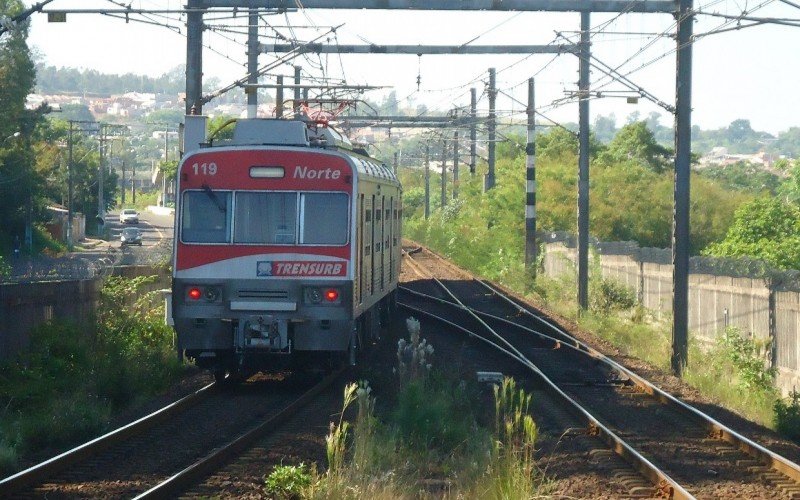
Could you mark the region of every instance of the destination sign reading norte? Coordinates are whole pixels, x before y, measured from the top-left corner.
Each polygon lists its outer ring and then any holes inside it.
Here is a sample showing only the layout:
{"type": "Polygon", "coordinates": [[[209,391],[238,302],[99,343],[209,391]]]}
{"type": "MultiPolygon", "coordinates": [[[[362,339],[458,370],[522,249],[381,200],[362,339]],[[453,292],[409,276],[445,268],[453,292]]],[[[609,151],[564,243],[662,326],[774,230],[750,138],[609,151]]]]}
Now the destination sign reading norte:
{"type": "Polygon", "coordinates": [[[257,276],[261,277],[268,276],[278,276],[282,277],[291,276],[307,277],[320,276],[346,276],[346,262],[303,261],[305,262],[287,261],[259,261],[257,264],[257,276]]]}

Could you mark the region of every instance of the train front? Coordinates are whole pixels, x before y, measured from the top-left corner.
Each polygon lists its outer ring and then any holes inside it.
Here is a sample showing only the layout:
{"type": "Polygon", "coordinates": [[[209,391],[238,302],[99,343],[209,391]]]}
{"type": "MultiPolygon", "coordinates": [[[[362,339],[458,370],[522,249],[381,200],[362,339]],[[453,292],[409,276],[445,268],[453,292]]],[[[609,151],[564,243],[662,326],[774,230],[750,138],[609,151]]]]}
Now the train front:
{"type": "Polygon", "coordinates": [[[227,375],[285,369],[288,361],[304,359],[304,363],[320,363],[344,357],[352,339],[354,324],[352,317],[352,215],[354,174],[345,156],[320,149],[264,146],[240,147],[203,148],[185,157],[179,168],[173,280],[173,319],[178,338],[178,348],[202,368],[211,369],[219,380],[227,375]]]}

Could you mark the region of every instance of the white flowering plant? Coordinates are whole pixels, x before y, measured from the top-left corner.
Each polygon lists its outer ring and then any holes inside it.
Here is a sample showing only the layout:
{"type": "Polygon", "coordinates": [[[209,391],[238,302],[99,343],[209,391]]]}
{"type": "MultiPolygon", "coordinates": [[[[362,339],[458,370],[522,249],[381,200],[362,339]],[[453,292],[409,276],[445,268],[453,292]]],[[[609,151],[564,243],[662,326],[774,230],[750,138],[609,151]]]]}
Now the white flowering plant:
{"type": "Polygon", "coordinates": [[[407,326],[410,336],[409,340],[403,339],[399,339],[397,353],[398,366],[396,372],[402,385],[415,380],[425,379],[429,374],[432,368],[432,361],[434,353],[434,349],[432,345],[428,344],[426,339],[421,338],[420,333],[421,328],[418,320],[410,316],[406,321],[407,326]]]}

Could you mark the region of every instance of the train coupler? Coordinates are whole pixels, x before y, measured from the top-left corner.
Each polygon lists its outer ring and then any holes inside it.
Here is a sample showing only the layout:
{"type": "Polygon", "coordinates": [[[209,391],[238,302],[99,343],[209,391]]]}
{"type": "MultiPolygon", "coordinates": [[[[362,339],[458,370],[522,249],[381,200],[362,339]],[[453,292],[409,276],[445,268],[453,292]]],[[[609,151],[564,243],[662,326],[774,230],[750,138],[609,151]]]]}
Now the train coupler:
{"type": "Polygon", "coordinates": [[[285,354],[291,354],[291,342],[288,335],[288,320],[276,319],[270,316],[256,316],[239,322],[239,328],[238,337],[240,346],[244,349],[256,349],[285,354]]]}

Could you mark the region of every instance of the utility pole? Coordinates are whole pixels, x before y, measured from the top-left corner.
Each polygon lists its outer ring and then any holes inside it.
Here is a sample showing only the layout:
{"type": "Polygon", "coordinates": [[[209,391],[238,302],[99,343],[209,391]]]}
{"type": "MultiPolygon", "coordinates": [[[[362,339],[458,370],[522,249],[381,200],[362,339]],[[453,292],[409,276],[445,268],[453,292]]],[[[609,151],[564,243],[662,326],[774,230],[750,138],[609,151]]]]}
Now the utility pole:
{"type": "Polygon", "coordinates": [[[525,222],[525,267],[535,279],[536,273],[537,246],[536,239],[536,179],[535,156],[535,107],[534,78],[529,78],[528,83],[527,132],[526,157],[526,199],[525,222]]]}
{"type": "MultiPolygon", "coordinates": [[[[258,36],[258,26],[259,20],[257,8],[250,8],[248,16],[248,24],[247,67],[248,75],[247,80],[248,84],[258,84],[258,57],[260,50],[258,36]]],[[[251,119],[257,117],[258,93],[257,87],[245,87],[245,91],[247,95],[247,117],[251,119]]]]}
{"type": "Polygon", "coordinates": [[[73,181],[72,177],[73,163],[73,131],[74,123],[70,119],[69,123],[68,138],[68,209],[67,232],[67,245],[70,252],[73,248],[73,207],[72,203],[73,199],[73,181]]]}
{"type": "Polygon", "coordinates": [[[284,93],[283,82],[284,78],[283,75],[278,75],[276,79],[277,86],[276,91],[276,118],[283,118],[283,109],[284,93]]]}
{"type": "MultiPolygon", "coordinates": [[[[100,160],[98,176],[98,210],[97,215],[98,219],[98,223],[103,224],[105,219],[104,216],[105,212],[104,191],[104,175],[106,154],[105,150],[108,130],[106,124],[101,124],[100,129],[100,152],[100,160]]],[[[98,233],[100,233],[100,228],[98,228],[98,233]]]]}
{"type": "Polygon", "coordinates": [[[485,191],[492,189],[495,185],[496,135],[496,112],[495,108],[496,102],[496,73],[495,68],[489,68],[489,87],[488,91],[489,101],[488,130],[488,173],[485,182],[485,191]]]}
{"type": "Polygon", "coordinates": [[[452,187],[453,195],[453,199],[458,199],[459,175],[459,133],[457,130],[453,132],[453,189],[452,187]]]}
{"type": "Polygon", "coordinates": [[[441,163],[441,186],[440,203],[440,207],[442,210],[446,207],[448,199],[447,198],[446,188],[447,172],[447,168],[446,164],[447,158],[447,147],[446,140],[443,135],[442,140],[441,163]]]}
{"type": "MultiPolygon", "coordinates": [[[[169,134],[169,129],[165,127],[165,132],[164,155],[164,166],[166,167],[168,160],[169,134]]],[[[166,175],[162,170],[162,206],[166,206],[166,184],[166,175]]]]}
{"type": "Polygon", "coordinates": [[[136,202],[136,177],[135,179],[136,171],[136,163],[135,160],[132,164],[131,186],[132,190],[132,203],[135,204],[136,202]]]}
{"type": "Polygon", "coordinates": [[[690,171],[691,149],[691,88],[692,66],[692,25],[694,18],[692,14],[693,4],[692,0],[679,0],[677,39],[676,107],[675,124],[675,151],[674,212],[672,252],[673,266],[673,322],[671,367],[674,374],[680,377],[688,361],[688,290],[690,231],[690,171]]]}
{"type": "Polygon", "coordinates": [[[590,15],[588,11],[581,11],[581,30],[579,56],[579,156],[578,189],[578,257],[578,292],[577,296],[579,311],[585,311],[588,307],[588,256],[589,234],[589,104],[590,20],[590,15]]]}
{"type": "Polygon", "coordinates": [[[121,187],[122,185],[121,203],[124,209],[126,197],[125,173],[125,160],[123,157],[121,165],[122,166],[121,187]]]}
{"type": "Polygon", "coordinates": [[[425,187],[424,214],[425,219],[428,219],[430,214],[430,148],[428,143],[426,143],[425,148],[425,169],[424,173],[425,187]]]}
{"type": "Polygon", "coordinates": [[[470,89],[471,100],[470,107],[470,160],[469,167],[471,176],[474,177],[476,170],[476,159],[477,153],[476,149],[477,145],[477,103],[476,90],[474,87],[470,89]]]}

